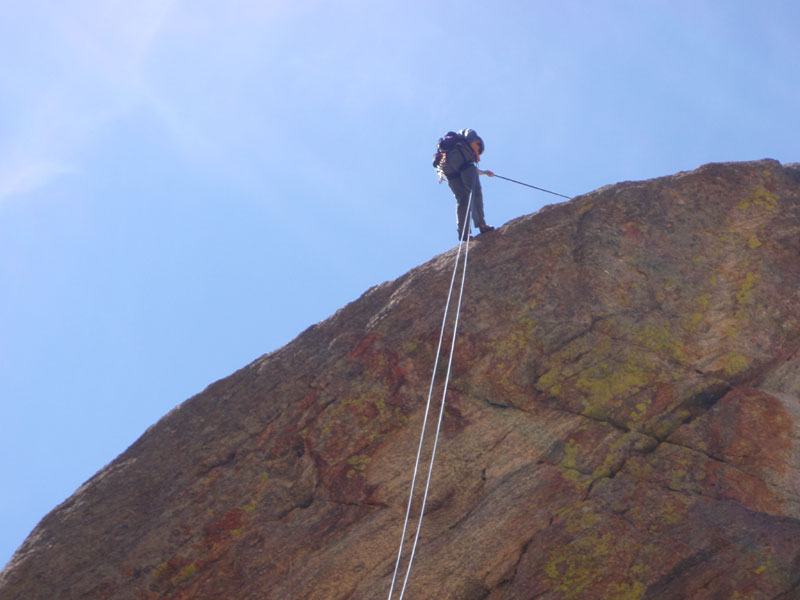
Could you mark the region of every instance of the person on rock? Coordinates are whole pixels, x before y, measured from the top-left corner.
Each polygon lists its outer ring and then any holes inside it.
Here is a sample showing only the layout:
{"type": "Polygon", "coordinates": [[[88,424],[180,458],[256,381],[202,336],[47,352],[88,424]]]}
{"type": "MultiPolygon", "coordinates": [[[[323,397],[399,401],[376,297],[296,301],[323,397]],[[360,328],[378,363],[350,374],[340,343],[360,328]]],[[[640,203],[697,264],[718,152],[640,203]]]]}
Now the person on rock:
{"type": "Polygon", "coordinates": [[[456,199],[457,229],[459,240],[463,241],[469,234],[469,217],[466,209],[470,203],[470,191],[474,183],[470,212],[475,226],[482,234],[495,228],[485,223],[482,192],[478,175],[487,175],[494,178],[494,172],[478,169],[477,165],[485,148],[483,141],[474,129],[465,129],[455,133],[449,132],[443,140],[451,137],[453,141],[444,144],[447,148],[442,148],[442,141],[440,139],[439,158],[434,164],[442,175],[447,179],[448,184],[456,199]]]}

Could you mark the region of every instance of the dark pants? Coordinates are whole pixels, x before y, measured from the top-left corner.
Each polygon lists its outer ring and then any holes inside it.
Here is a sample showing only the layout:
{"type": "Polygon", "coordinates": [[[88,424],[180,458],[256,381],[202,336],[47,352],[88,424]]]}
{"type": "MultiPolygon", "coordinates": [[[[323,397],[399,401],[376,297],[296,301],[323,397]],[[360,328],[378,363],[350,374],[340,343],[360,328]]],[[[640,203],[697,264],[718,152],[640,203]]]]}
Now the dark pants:
{"type": "Polygon", "coordinates": [[[477,167],[471,163],[467,168],[463,169],[458,175],[448,176],[447,181],[457,201],[457,223],[459,239],[463,239],[469,232],[463,235],[465,227],[469,229],[467,210],[470,200],[470,190],[474,184],[470,210],[474,226],[478,228],[485,225],[482,192],[479,177],[477,173],[477,167]]]}

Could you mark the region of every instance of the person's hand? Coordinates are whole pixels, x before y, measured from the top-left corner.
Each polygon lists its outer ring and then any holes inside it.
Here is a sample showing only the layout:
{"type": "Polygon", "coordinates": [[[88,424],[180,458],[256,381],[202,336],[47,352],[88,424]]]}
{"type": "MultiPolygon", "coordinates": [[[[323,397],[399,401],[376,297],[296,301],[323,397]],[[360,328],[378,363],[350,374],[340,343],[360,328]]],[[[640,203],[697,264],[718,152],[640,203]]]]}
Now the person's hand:
{"type": "Polygon", "coordinates": [[[479,170],[479,174],[483,175],[487,175],[491,177],[494,177],[495,175],[492,171],[488,170],[479,170]]]}

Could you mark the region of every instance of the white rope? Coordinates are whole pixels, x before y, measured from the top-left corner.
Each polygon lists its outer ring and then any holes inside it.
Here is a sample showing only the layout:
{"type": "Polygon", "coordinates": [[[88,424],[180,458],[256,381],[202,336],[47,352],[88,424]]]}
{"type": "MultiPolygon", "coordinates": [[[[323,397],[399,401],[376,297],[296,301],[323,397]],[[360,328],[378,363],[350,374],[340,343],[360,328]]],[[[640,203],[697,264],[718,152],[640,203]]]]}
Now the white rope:
{"type": "Polygon", "coordinates": [[[401,560],[410,515],[425,433],[446,324],[460,258],[462,246],[465,246],[465,257],[458,300],[449,359],[435,435],[428,471],[425,490],[414,540],[399,599],[403,599],[408,581],[421,530],[425,507],[429,492],[434,462],[437,449],[449,380],[451,371],[464,288],[469,248],[469,223],[472,195],[477,178],[477,168],[470,193],[463,228],[460,234],[460,239],[443,318],[437,350],[426,405],[410,490],[408,503],[395,567],[390,588],[388,600],[391,600],[393,593],[401,560]]]}
{"type": "Polygon", "coordinates": [[[413,498],[413,492],[415,488],[419,467],[424,439],[434,386],[437,369],[442,346],[448,312],[454,287],[458,264],[460,259],[462,245],[460,241],[452,276],[439,339],[430,386],[421,430],[418,448],[414,467],[409,496],[397,559],[394,571],[388,599],[391,600],[401,560],[404,543],[410,516],[413,498]]]}
{"type": "Polygon", "coordinates": [[[400,596],[400,600],[402,600],[406,589],[421,530],[424,512],[430,487],[431,479],[441,426],[445,405],[448,384],[451,372],[457,331],[463,294],[467,264],[469,247],[469,239],[467,239],[466,244],[465,258],[460,291],[455,320],[452,343],[450,353],[437,425],[427,478],[417,529],[415,536],[403,585],[400,596]]]}

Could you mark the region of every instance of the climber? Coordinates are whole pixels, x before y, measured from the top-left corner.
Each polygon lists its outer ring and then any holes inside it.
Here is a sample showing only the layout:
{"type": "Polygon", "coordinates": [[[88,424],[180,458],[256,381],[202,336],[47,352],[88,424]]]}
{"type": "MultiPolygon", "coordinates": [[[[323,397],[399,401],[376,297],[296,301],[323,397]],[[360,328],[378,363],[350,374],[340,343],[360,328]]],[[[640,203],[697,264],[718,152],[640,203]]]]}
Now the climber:
{"type": "Polygon", "coordinates": [[[493,171],[477,169],[477,165],[484,150],[484,142],[473,129],[464,129],[457,133],[449,132],[439,140],[438,151],[434,158],[434,166],[446,180],[457,201],[457,229],[459,240],[464,240],[469,233],[469,216],[466,209],[470,203],[470,191],[474,183],[470,210],[474,225],[482,233],[492,231],[494,227],[487,225],[484,218],[482,191],[478,175],[494,176],[493,171]]]}

